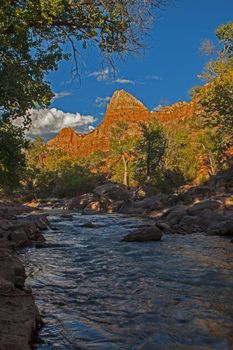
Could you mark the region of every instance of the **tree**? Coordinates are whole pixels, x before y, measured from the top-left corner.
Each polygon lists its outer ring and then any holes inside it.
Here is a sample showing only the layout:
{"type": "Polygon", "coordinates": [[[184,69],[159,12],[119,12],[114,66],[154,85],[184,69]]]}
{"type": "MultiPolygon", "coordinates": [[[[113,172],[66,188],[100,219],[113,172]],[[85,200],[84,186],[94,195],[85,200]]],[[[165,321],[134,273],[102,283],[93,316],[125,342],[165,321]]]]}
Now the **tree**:
{"type": "Polygon", "coordinates": [[[216,34],[222,47],[221,52],[213,47],[213,49],[216,58],[210,60],[208,64],[206,65],[204,73],[199,76],[203,79],[208,80],[208,83],[202,89],[198,91],[198,97],[201,107],[198,111],[204,121],[204,125],[217,128],[217,129],[227,148],[233,143],[233,61],[233,23],[231,22],[217,27],[216,34]]]}
{"type": "Polygon", "coordinates": [[[181,186],[184,182],[191,181],[195,178],[197,174],[199,153],[198,152],[199,146],[196,139],[196,135],[192,133],[192,129],[191,129],[188,124],[183,123],[183,122],[177,125],[171,125],[169,129],[166,130],[167,146],[164,164],[164,168],[171,173],[176,173],[176,185],[174,180],[174,185],[181,186]]]}
{"type": "Polygon", "coordinates": [[[138,176],[143,182],[150,183],[153,175],[160,165],[164,157],[167,143],[164,131],[162,127],[155,118],[148,122],[140,124],[141,130],[142,135],[137,142],[135,147],[138,161],[137,159],[136,169],[138,176]]]}
{"type": "Polygon", "coordinates": [[[9,118],[23,117],[27,125],[30,120],[29,108],[39,108],[48,106],[53,95],[50,84],[43,79],[47,73],[58,68],[58,63],[63,59],[67,60],[73,55],[76,69],[77,65],[78,49],[80,43],[85,49],[89,41],[95,43],[107,58],[116,53],[127,53],[141,47],[141,35],[145,30],[151,17],[151,10],[153,6],[161,7],[167,0],[133,0],[129,1],[115,0],[30,0],[0,0],[0,107],[2,116],[9,118]],[[71,50],[67,53],[64,44],[70,43],[71,50]]]}
{"type": "Polygon", "coordinates": [[[69,60],[72,56],[74,64],[72,71],[73,75],[77,74],[78,70],[77,66],[79,47],[87,48],[89,42],[96,44],[101,51],[112,62],[112,55],[116,53],[123,54],[129,53],[141,47],[141,34],[145,32],[152,17],[151,10],[153,6],[160,7],[164,5],[167,0],[85,0],[0,0],[0,120],[11,122],[16,118],[20,118],[23,128],[29,128],[31,120],[29,111],[34,108],[46,108],[50,104],[53,94],[50,83],[45,79],[47,74],[51,71],[57,70],[60,60],[69,60]],[[69,43],[70,49],[66,50],[69,43]]]}
{"type": "Polygon", "coordinates": [[[129,178],[130,162],[133,160],[134,148],[136,140],[135,130],[129,129],[129,125],[124,122],[118,122],[112,130],[110,138],[110,157],[112,158],[113,162],[112,170],[116,173],[120,168],[120,176],[124,185],[129,187],[129,178]],[[122,175],[121,169],[124,171],[122,175]]]}
{"type": "Polygon", "coordinates": [[[23,173],[24,168],[26,163],[24,150],[27,145],[27,142],[24,138],[22,130],[8,123],[4,123],[0,120],[0,188],[7,192],[7,193],[11,192],[19,186],[20,179],[23,173]]]}

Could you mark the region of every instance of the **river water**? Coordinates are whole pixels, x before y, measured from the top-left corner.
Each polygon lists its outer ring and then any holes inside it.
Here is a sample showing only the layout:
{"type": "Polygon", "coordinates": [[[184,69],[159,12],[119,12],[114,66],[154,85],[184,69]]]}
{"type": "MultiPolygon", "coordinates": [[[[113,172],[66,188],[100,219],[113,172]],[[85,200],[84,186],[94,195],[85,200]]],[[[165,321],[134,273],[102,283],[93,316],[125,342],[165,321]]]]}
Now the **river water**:
{"type": "Polygon", "coordinates": [[[142,219],[115,215],[93,216],[83,216],[75,214],[72,221],[53,215],[49,218],[56,230],[49,230],[45,235],[50,246],[40,249],[30,248],[23,252],[22,257],[27,266],[28,283],[32,288],[45,323],[40,333],[41,343],[37,344],[37,350],[63,350],[67,349],[94,350],[190,350],[233,349],[233,246],[228,239],[217,237],[207,237],[201,234],[185,235],[165,235],[161,242],[137,243],[121,242],[121,238],[133,229],[147,223],[142,219]],[[82,224],[89,221],[99,224],[99,228],[82,228],[82,224]]]}

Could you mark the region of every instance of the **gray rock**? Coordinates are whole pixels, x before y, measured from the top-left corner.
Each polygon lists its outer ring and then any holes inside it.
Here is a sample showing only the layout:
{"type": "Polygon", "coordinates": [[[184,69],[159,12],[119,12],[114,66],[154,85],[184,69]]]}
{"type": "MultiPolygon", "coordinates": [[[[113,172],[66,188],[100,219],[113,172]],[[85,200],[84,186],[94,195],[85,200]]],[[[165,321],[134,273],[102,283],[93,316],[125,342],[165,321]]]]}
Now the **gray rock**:
{"type": "Polygon", "coordinates": [[[158,227],[154,226],[150,226],[150,227],[141,228],[136,230],[136,231],[130,233],[123,238],[122,241],[131,242],[137,242],[156,241],[160,241],[162,237],[163,233],[162,232],[158,227]]]}
{"type": "Polygon", "coordinates": [[[165,214],[166,221],[169,225],[173,225],[178,224],[181,220],[181,219],[187,215],[187,206],[182,204],[180,204],[172,208],[169,212],[165,214]]]}
{"type": "Polygon", "coordinates": [[[207,232],[208,235],[212,235],[229,236],[233,236],[233,221],[227,221],[223,222],[217,223],[211,226],[207,232]]]}
{"type": "Polygon", "coordinates": [[[195,216],[203,214],[203,211],[206,210],[210,210],[215,212],[220,211],[224,209],[223,203],[221,202],[222,201],[209,199],[210,200],[205,200],[201,202],[193,204],[193,205],[189,207],[187,211],[189,215],[191,215],[195,216]]]}
{"type": "Polygon", "coordinates": [[[81,225],[80,226],[80,227],[87,228],[100,228],[101,226],[101,225],[90,222],[87,222],[81,225]]]}

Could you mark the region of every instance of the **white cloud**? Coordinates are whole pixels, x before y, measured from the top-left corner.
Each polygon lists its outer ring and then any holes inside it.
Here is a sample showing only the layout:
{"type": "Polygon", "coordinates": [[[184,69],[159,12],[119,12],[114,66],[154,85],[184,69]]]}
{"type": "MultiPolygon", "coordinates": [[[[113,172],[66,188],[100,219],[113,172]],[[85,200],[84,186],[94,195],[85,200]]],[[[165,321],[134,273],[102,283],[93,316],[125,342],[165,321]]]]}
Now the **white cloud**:
{"type": "Polygon", "coordinates": [[[111,99],[111,97],[107,96],[105,97],[97,97],[95,100],[96,105],[99,107],[104,107],[108,104],[111,99]]]}
{"type": "Polygon", "coordinates": [[[79,113],[74,113],[64,112],[55,108],[50,109],[32,110],[30,112],[32,121],[32,125],[28,133],[32,135],[42,135],[48,133],[54,133],[58,132],[63,128],[67,127],[76,128],[85,126],[89,125],[93,123],[95,119],[93,116],[87,115],[82,115],[79,113]]]}
{"type": "Polygon", "coordinates": [[[110,75],[112,72],[108,67],[104,69],[99,71],[95,71],[88,74],[90,75],[87,76],[91,77],[95,77],[97,81],[105,81],[109,79],[110,75]]]}
{"type": "Polygon", "coordinates": [[[72,95],[71,94],[71,93],[67,91],[62,91],[64,92],[60,92],[56,93],[55,91],[54,96],[52,100],[53,100],[53,101],[57,99],[63,98],[64,97],[72,95]]]}
{"type": "Polygon", "coordinates": [[[124,84],[135,84],[135,82],[131,80],[127,79],[117,79],[113,81],[113,83],[124,84]]]}
{"type": "Polygon", "coordinates": [[[147,75],[146,78],[148,80],[158,80],[156,81],[162,80],[162,78],[156,75],[147,75]]]}
{"type": "Polygon", "coordinates": [[[156,106],[152,109],[151,113],[152,112],[155,112],[160,110],[165,107],[163,106],[165,105],[160,104],[156,106]]]}

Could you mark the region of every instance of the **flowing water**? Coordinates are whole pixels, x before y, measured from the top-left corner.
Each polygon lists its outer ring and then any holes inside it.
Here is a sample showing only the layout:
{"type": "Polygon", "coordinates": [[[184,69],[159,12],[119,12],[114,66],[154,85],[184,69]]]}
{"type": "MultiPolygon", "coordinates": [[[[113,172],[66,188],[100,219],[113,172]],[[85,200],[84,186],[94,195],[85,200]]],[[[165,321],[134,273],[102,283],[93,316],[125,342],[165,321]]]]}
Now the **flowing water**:
{"type": "Polygon", "coordinates": [[[50,219],[57,230],[47,232],[46,237],[49,244],[47,248],[38,249],[32,248],[25,251],[22,256],[28,268],[29,277],[28,282],[33,289],[41,313],[45,322],[40,334],[42,342],[35,347],[39,350],[63,350],[67,349],[98,350],[150,350],[187,349],[194,350],[233,349],[233,246],[228,239],[217,237],[207,237],[201,234],[189,235],[165,235],[161,242],[137,243],[121,242],[121,238],[132,229],[146,224],[142,219],[113,215],[87,217],[75,214],[72,221],[65,219],[59,219],[59,215],[53,215],[50,219]],[[82,224],[89,221],[99,224],[100,228],[82,228],[82,224]]]}

